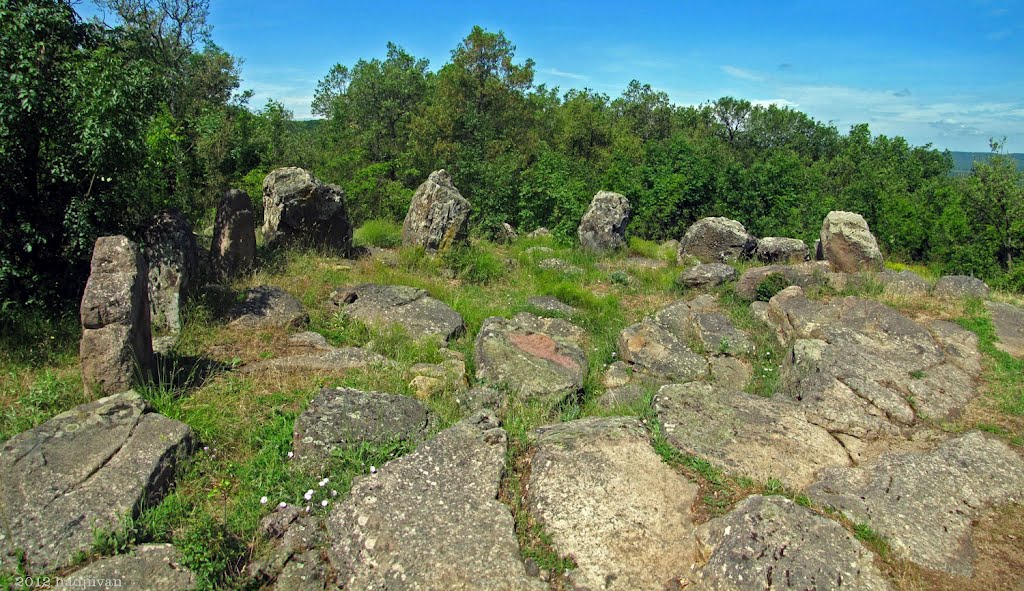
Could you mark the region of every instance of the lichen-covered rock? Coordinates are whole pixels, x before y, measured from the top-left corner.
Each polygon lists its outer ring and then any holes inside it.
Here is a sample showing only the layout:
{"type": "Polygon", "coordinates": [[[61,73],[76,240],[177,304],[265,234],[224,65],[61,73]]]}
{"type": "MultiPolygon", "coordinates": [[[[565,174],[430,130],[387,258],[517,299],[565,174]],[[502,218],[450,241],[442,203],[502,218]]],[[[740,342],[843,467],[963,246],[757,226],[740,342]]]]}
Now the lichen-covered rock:
{"type": "Polygon", "coordinates": [[[557,272],[569,276],[576,276],[584,274],[584,269],[560,259],[554,258],[548,258],[539,261],[537,265],[540,269],[557,272]]]}
{"type": "Polygon", "coordinates": [[[790,285],[796,285],[807,288],[827,286],[834,287],[839,287],[841,282],[845,281],[845,274],[839,273],[834,273],[830,263],[823,261],[817,261],[788,265],[772,265],[761,267],[754,267],[747,270],[741,275],[735,286],[736,294],[747,300],[752,300],[756,298],[759,285],[771,274],[781,274],[790,285]]]}
{"type": "Polygon", "coordinates": [[[447,390],[452,392],[468,388],[465,361],[461,357],[461,353],[445,349],[442,351],[448,351],[449,358],[441,363],[417,363],[410,367],[407,373],[410,388],[420,400],[426,400],[447,390]]]}
{"type": "Polygon", "coordinates": [[[91,272],[82,297],[80,312],[83,330],[80,346],[80,354],[83,382],[87,391],[97,389],[104,393],[112,394],[128,390],[137,382],[148,380],[155,368],[148,298],[148,271],[144,258],[136,245],[124,236],[110,236],[97,239],[92,256],[91,272]]]}
{"type": "Polygon", "coordinates": [[[528,233],[527,238],[549,238],[553,236],[550,230],[544,227],[539,227],[528,233]]]}
{"type": "Polygon", "coordinates": [[[631,207],[627,198],[621,194],[607,191],[600,191],[593,198],[587,211],[584,215],[578,228],[578,238],[583,249],[601,253],[620,249],[626,246],[625,233],[631,215],[631,207]]]}
{"type": "Polygon", "coordinates": [[[500,244],[508,244],[515,241],[518,237],[518,233],[512,225],[506,222],[507,223],[502,223],[497,232],[496,237],[496,241],[500,244]]]}
{"type": "Polygon", "coordinates": [[[258,584],[281,591],[324,591],[330,588],[332,576],[328,563],[322,552],[322,546],[326,544],[326,531],[321,517],[307,512],[300,506],[286,505],[277,507],[260,522],[260,530],[270,542],[269,548],[259,556],[254,556],[245,568],[248,573],[258,584]]]}
{"type": "Polygon", "coordinates": [[[623,329],[617,340],[617,351],[620,359],[629,364],[637,371],[669,381],[678,382],[686,382],[702,378],[708,374],[708,362],[687,345],[685,335],[678,331],[673,331],[651,318],[623,329]]]}
{"type": "Polygon", "coordinates": [[[767,264],[795,264],[807,261],[809,257],[809,251],[806,243],[798,239],[778,237],[766,237],[758,240],[755,255],[759,260],[767,264]]]}
{"type": "Polygon", "coordinates": [[[300,301],[279,287],[262,285],[246,290],[243,300],[232,307],[228,314],[231,319],[229,326],[240,328],[275,328],[298,327],[308,321],[308,316],[300,301]]]}
{"type": "Polygon", "coordinates": [[[887,295],[918,297],[924,296],[928,294],[931,288],[927,281],[912,271],[906,270],[898,272],[884,271],[876,275],[874,278],[884,286],[884,290],[887,295]]]}
{"type": "Polygon", "coordinates": [[[710,288],[715,287],[728,281],[734,280],[737,276],[737,272],[735,268],[729,265],[722,263],[708,263],[695,265],[681,273],[677,279],[677,283],[685,288],[698,289],[710,288]]]}
{"type": "Polygon", "coordinates": [[[120,532],[125,518],[137,517],[141,510],[156,503],[173,483],[177,465],[192,449],[192,432],[187,425],[152,412],[147,403],[135,392],[130,391],[110,396],[76,407],[6,441],[0,449],[0,505],[3,509],[4,528],[0,537],[0,555],[10,558],[24,551],[24,564],[30,573],[49,572],[71,564],[77,553],[91,551],[95,530],[120,532]]]}
{"type": "Polygon", "coordinates": [[[97,586],[98,582],[115,581],[119,582],[115,586],[130,589],[145,589],[149,591],[189,591],[199,588],[195,575],[183,565],[181,553],[170,544],[146,544],[132,548],[129,553],[103,558],[68,575],[58,578],[54,588],[59,590],[80,589],[97,586]]]}
{"type": "Polygon", "coordinates": [[[700,553],[706,560],[694,578],[695,588],[707,591],[786,590],[847,591],[886,591],[891,587],[873,562],[873,555],[838,523],[820,516],[784,497],[754,495],[745,499],[726,515],[702,525],[696,533],[700,546],[700,553]]]}
{"type": "Polygon", "coordinates": [[[256,251],[254,212],[251,198],[245,191],[233,189],[226,192],[218,205],[210,254],[210,267],[217,280],[226,281],[251,268],[254,264],[256,251]]]}
{"type": "Polygon", "coordinates": [[[526,499],[531,515],[537,519],[551,539],[551,545],[560,555],[572,557],[577,566],[567,575],[574,588],[590,589],[662,591],[668,582],[686,574],[694,551],[692,508],[698,488],[664,462],[652,448],[645,428],[637,418],[588,418],[540,428],[530,436],[533,449],[526,499]]]}
{"type": "Polygon", "coordinates": [[[845,272],[868,271],[881,271],[883,267],[883,258],[876,241],[863,217],[859,214],[842,211],[832,211],[825,217],[820,234],[821,246],[824,259],[830,262],[837,271],[845,272]]]}
{"type": "Polygon", "coordinates": [[[403,246],[420,246],[431,252],[447,250],[454,245],[468,241],[468,222],[471,206],[454,185],[448,171],[438,170],[430,174],[427,180],[418,187],[412,198],[409,209],[403,225],[403,246]]]}
{"type": "Polygon", "coordinates": [[[239,373],[245,374],[256,373],[288,373],[299,372],[309,374],[334,374],[343,373],[355,369],[364,369],[374,367],[385,367],[393,363],[382,355],[357,347],[346,347],[336,348],[328,345],[322,348],[315,348],[308,352],[263,360],[248,364],[239,369],[239,373]]]}
{"type": "Polygon", "coordinates": [[[497,499],[507,448],[507,436],[493,415],[480,413],[452,426],[410,454],[385,464],[375,474],[357,479],[349,496],[334,509],[327,520],[328,554],[340,588],[399,591],[428,590],[474,591],[543,590],[548,586],[526,574],[509,509],[497,499]]]}
{"type": "Polygon", "coordinates": [[[193,287],[199,278],[199,252],[197,242],[190,223],[179,210],[171,210],[155,215],[142,234],[143,247],[142,252],[148,266],[148,294],[152,329],[158,332],[179,333],[183,324],[182,311],[193,287]]]}
{"type": "Polygon", "coordinates": [[[997,348],[1017,357],[1024,357],[1024,309],[1010,304],[997,302],[986,301],[985,305],[991,316],[998,340],[995,344],[997,348]]]}
{"type": "Polygon", "coordinates": [[[552,296],[532,296],[527,299],[526,304],[544,313],[558,314],[566,316],[571,316],[578,313],[578,309],[563,302],[557,298],[552,296]]]}
{"type": "Polygon", "coordinates": [[[330,295],[330,302],[339,312],[375,328],[382,329],[397,326],[404,330],[411,338],[418,340],[434,340],[445,343],[461,335],[465,330],[463,317],[446,304],[430,296],[424,290],[402,285],[361,284],[353,287],[340,288],[330,295]]]}
{"type": "Polygon", "coordinates": [[[933,292],[936,297],[946,299],[961,299],[969,297],[980,298],[985,299],[989,293],[989,286],[983,281],[974,277],[959,275],[943,276],[936,282],[933,292]]]}
{"type": "Polygon", "coordinates": [[[410,397],[377,392],[369,392],[348,388],[324,388],[296,420],[294,430],[294,444],[296,457],[323,463],[335,450],[340,451],[363,443],[382,444],[400,440],[418,442],[426,438],[434,422],[431,413],[420,401],[410,397]]]}
{"type": "Polygon", "coordinates": [[[709,217],[700,219],[689,227],[680,242],[678,258],[681,262],[686,255],[692,255],[704,263],[722,263],[748,258],[757,246],[757,239],[747,232],[740,222],[722,217],[709,217]]]}
{"type": "Polygon", "coordinates": [[[525,399],[535,398],[554,403],[581,390],[587,374],[588,362],[583,346],[587,335],[582,329],[564,320],[539,317],[528,313],[521,313],[510,319],[491,317],[485,320],[477,336],[475,347],[476,379],[495,385],[501,384],[525,399]]]}
{"type": "Polygon", "coordinates": [[[976,431],[945,442],[931,452],[883,455],[874,462],[853,468],[837,468],[823,471],[820,480],[806,491],[812,499],[839,510],[854,522],[867,524],[886,539],[895,555],[924,567],[967,577],[972,576],[975,553],[972,541],[973,522],[986,508],[997,504],[1024,501],[1024,458],[1004,443],[976,431]]]}
{"type": "Polygon", "coordinates": [[[347,213],[344,191],[338,186],[322,183],[308,171],[295,167],[287,167],[274,170],[263,181],[264,207],[264,222],[263,229],[264,243],[268,246],[279,246],[296,245],[325,248],[344,255],[351,251],[353,229],[347,213]]]}

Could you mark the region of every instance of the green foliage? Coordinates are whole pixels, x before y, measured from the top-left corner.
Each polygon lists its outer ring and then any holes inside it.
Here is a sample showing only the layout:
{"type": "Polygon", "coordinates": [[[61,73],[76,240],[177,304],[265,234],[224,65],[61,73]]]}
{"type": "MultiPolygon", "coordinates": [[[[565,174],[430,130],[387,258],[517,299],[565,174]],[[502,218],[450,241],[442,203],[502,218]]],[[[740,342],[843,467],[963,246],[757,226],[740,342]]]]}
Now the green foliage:
{"type": "Polygon", "coordinates": [[[890,552],[890,548],[889,544],[885,538],[874,530],[868,524],[860,523],[853,526],[855,537],[869,546],[880,556],[884,559],[888,558],[890,552]]]}
{"type": "Polygon", "coordinates": [[[767,302],[779,292],[786,288],[790,285],[789,281],[783,273],[770,273],[757,285],[755,300],[760,301],[767,302]]]}
{"type": "Polygon", "coordinates": [[[402,225],[386,219],[374,219],[368,221],[355,230],[353,237],[354,243],[358,246],[384,248],[396,248],[402,244],[402,225]]]}

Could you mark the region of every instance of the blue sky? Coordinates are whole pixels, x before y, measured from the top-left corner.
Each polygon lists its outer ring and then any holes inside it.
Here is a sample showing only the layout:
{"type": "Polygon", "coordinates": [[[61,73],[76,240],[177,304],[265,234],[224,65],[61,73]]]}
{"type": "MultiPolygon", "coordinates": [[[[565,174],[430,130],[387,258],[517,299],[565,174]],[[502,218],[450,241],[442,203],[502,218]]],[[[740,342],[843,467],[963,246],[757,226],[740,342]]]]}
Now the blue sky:
{"type": "Polygon", "coordinates": [[[854,123],[867,122],[875,133],[904,136],[913,143],[954,150],[988,151],[988,137],[1007,137],[1007,151],[1024,153],[1024,2],[968,0],[948,1],[743,2],[680,0],[673,2],[428,2],[334,2],[246,0],[210,0],[215,42],[243,60],[243,87],[255,91],[254,106],[260,106],[270,97],[281,101],[299,118],[307,118],[315,85],[334,63],[352,64],[360,58],[384,57],[386,43],[392,40],[437,69],[447,61],[451,51],[475,24],[504,33],[517,47],[517,57],[535,59],[538,82],[567,89],[587,87],[616,97],[633,78],[665,91],[676,104],[698,104],[724,95],[791,106],[846,130],[854,123]]]}

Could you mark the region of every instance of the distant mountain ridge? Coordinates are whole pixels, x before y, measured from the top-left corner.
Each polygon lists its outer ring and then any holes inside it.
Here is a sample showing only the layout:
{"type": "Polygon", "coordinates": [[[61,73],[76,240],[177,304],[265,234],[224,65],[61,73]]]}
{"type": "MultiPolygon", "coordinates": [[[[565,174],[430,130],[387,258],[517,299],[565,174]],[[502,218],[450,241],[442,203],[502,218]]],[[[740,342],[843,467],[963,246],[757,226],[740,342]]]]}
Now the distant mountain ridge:
{"type": "MultiPolygon", "coordinates": [[[[991,152],[967,152],[951,151],[950,154],[952,155],[954,164],[952,174],[957,175],[966,174],[970,172],[974,162],[979,161],[985,161],[991,156],[991,152]]],[[[1024,154],[1020,153],[1006,154],[1016,160],[1018,170],[1024,169],[1024,154]]]]}

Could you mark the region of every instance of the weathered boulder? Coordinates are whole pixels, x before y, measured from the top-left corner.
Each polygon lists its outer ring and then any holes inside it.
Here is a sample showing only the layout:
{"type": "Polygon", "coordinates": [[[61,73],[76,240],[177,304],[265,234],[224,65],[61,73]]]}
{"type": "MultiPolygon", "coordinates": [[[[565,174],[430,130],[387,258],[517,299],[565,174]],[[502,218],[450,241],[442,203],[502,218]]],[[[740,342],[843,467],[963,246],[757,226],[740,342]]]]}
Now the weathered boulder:
{"type": "Polygon", "coordinates": [[[770,275],[778,273],[784,276],[790,285],[796,285],[806,288],[829,286],[834,287],[840,287],[846,279],[845,273],[834,273],[830,264],[824,261],[816,261],[790,265],[772,265],[761,267],[753,267],[744,272],[736,283],[735,290],[738,295],[748,300],[756,299],[759,285],[770,275]]]}
{"type": "Polygon", "coordinates": [[[471,209],[469,202],[459,193],[447,171],[439,170],[430,174],[427,180],[418,187],[412,198],[409,209],[403,225],[403,246],[420,246],[431,252],[447,250],[454,245],[468,241],[468,221],[471,209]]]}
{"type": "Polygon", "coordinates": [[[539,227],[528,233],[527,238],[549,238],[553,236],[550,230],[544,227],[539,227]]]}
{"type": "Polygon", "coordinates": [[[249,289],[245,292],[244,299],[231,308],[228,314],[231,319],[229,326],[240,328],[278,328],[297,327],[303,325],[308,319],[307,313],[299,300],[279,287],[262,285],[249,289]]]}
{"type": "Polygon", "coordinates": [[[712,288],[729,281],[734,280],[737,276],[737,272],[735,268],[729,265],[722,263],[704,263],[693,266],[681,273],[677,279],[677,283],[685,288],[696,289],[712,288]]]}
{"type": "Polygon", "coordinates": [[[753,350],[753,344],[745,333],[736,328],[728,317],[718,311],[700,311],[694,310],[686,319],[686,326],[693,342],[697,344],[705,353],[714,354],[718,353],[730,355],[748,353],[753,350]]]}
{"type": "Polygon", "coordinates": [[[1024,357],[1024,309],[1007,303],[986,301],[985,305],[991,316],[998,340],[995,344],[997,348],[1017,357],[1024,357]]]}
{"type": "Polygon", "coordinates": [[[373,367],[383,367],[392,364],[386,357],[359,347],[344,347],[338,348],[328,346],[307,352],[264,360],[248,364],[239,369],[240,374],[268,373],[295,373],[334,374],[343,373],[355,369],[363,369],[373,367]]]}
{"type": "Polygon", "coordinates": [[[578,313],[578,309],[563,302],[557,298],[552,296],[532,296],[527,299],[527,305],[542,312],[569,316],[578,313]]]}
{"type": "Polygon", "coordinates": [[[502,223],[497,232],[496,239],[499,244],[508,244],[515,241],[518,237],[518,233],[512,225],[506,222],[507,223],[502,223]]]}
{"type": "Polygon", "coordinates": [[[884,290],[887,295],[918,297],[924,296],[928,294],[930,290],[930,286],[928,282],[920,276],[912,271],[906,270],[898,272],[886,271],[879,273],[875,276],[876,280],[884,286],[884,290]]]}
{"type": "Polygon", "coordinates": [[[330,303],[341,313],[374,328],[383,329],[398,326],[412,338],[418,340],[435,340],[446,343],[464,333],[465,325],[462,316],[445,303],[430,296],[424,290],[402,285],[361,284],[355,286],[336,289],[330,296],[330,303]]]}
{"type": "Polygon", "coordinates": [[[728,514],[702,525],[697,531],[701,556],[707,557],[693,581],[699,589],[709,591],[743,591],[751,589],[814,589],[818,591],[843,591],[847,589],[862,591],[886,591],[891,587],[873,562],[873,555],[839,524],[820,516],[784,497],[754,495],[743,500],[728,514]]]}
{"type": "Polygon", "coordinates": [[[593,198],[587,211],[582,218],[577,233],[582,249],[601,253],[620,249],[626,246],[625,233],[631,214],[631,207],[627,198],[621,194],[607,191],[599,191],[593,198]]]}
{"type": "Polygon", "coordinates": [[[534,449],[527,487],[527,503],[531,514],[551,537],[551,546],[561,555],[572,557],[577,566],[567,575],[574,588],[590,589],[663,591],[669,581],[686,575],[694,549],[692,509],[698,489],[668,465],[655,453],[643,424],[637,418],[611,418],[589,418],[540,428],[530,436],[534,449]]]}
{"type": "Polygon", "coordinates": [[[146,544],[133,548],[129,553],[103,558],[68,575],[58,578],[54,588],[59,590],[80,589],[97,586],[98,582],[119,581],[115,586],[130,589],[145,589],[149,591],[189,591],[199,588],[195,575],[182,565],[182,557],[179,551],[170,544],[146,544]]]}
{"type": "Polygon", "coordinates": [[[686,255],[692,255],[704,263],[717,263],[730,262],[749,257],[756,247],[757,239],[746,231],[740,222],[722,217],[707,217],[699,220],[690,226],[681,240],[677,258],[682,261],[686,255]]]}
{"type": "Polygon", "coordinates": [[[510,319],[492,317],[485,319],[477,337],[475,345],[476,379],[495,385],[502,384],[523,398],[535,398],[554,403],[581,390],[587,374],[588,362],[583,346],[586,339],[584,330],[564,320],[539,317],[525,312],[510,319]]]}
{"type": "Polygon", "coordinates": [[[297,457],[320,462],[328,459],[333,452],[364,443],[381,444],[399,440],[418,442],[426,438],[434,422],[429,410],[419,401],[410,397],[377,392],[367,392],[349,388],[324,388],[296,420],[294,430],[294,448],[297,457]]]}
{"type": "Polygon", "coordinates": [[[460,408],[466,415],[470,415],[482,410],[488,409],[492,411],[498,409],[504,400],[502,393],[493,388],[479,386],[470,389],[457,395],[456,400],[460,408]]]}
{"type": "Polygon", "coordinates": [[[527,575],[521,559],[510,510],[497,499],[507,448],[507,436],[493,415],[481,412],[444,431],[412,453],[383,465],[376,474],[357,479],[348,497],[333,509],[326,523],[329,540],[327,553],[341,588],[356,589],[484,591],[537,590],[548,589],[544,583],[527,575]]]}
{"type": "Polygon", "coordinates": [[[218,280],[228,280],[251,268],[254,264],[256,251],[254,212],[251,198],[245,191],[233,189],[226,192],[218,205],[210,254],[210,267],[218,280]]]}
{"type": "Polygon", "coordinates": [[[274,170],[263,181],[264,207],[264,222],[263,229],[264,243],[268,246],[298,245],[325,248],[341,254],[347,254],[351,251],[353,229],[347,213],[344,191],[338,186],[322,183],[308,171],[295,167],[287,167],[274,170]]]}
{"type": "Polygon", "coordinates": [[[538,268],[559,273],[564,275],[573,276],[583,275],[584,271],[582,268],[567,262],[561,259],[553,258],[549,258],[541,260],[537,264],[538,268]]]}
{"type": "Polygon", "coordinates": [[[985,299],[989,293],[989,286],[983,281],[974,277],[959,275],[953,275],[951,276],[943,276],[937,281],[934,287],[933,293],[936,297],[944,299],[961,299],[969,297],[985,299]]]}
{"type": "Polygon", "coordinates": [[[441,349],[447,358],[440,363],[417,363],[408,369],[409,386],[418,398],[426,400],[437,394],[447,391],[458,391],[466,389],[469,385],[464,356],[461,352],[453,351],[449,349],[441,349]]]}
{"type": "Polygon", "coordinates": [[[755,255],[758,259],[767,264],[795,264],[807,261],[809,257],[809,251],[807,245],[802,240],[782,237],[766,237],[758,240],[755,255]]]}
{"type": "Polygon", "coordinates": [[[883,267],[883,258],[876,241],[863,217],[859,214],[842,211],[832,211],[825,217],[820,234],[821,248],[824,260],[829,261],[837,271],[845,272],[866,271],[881,271],[883,267]]]}
{"type": "Polygon", "coordinates": [[[763,482],[775,477],[791,489],[799,490],[813,482],[818,472],[826,466],[850,466],[850,458],[843,446],[825,429],[809,422],[804,412],[798,405],[776,398],[764,398],[703,383],[692,382],[663,386],[654,399],[654,407],[668,441],[681,452],[705,458],[734,475],[749,477],[763,482]]]}
{"type": "Polygon", "coordinates": [[[622,405],[632,405],[642,400],[648,391],[656,391],[659,387],[669,382],[663,378],[655,377],[640,371],[634,371],[633,367],[623,361],[618,360],[609,365],[602,374],[601,383],[606,390],[597,400],[598,405],[605,408],[611,408],[622,405]]]}
{"type": "Polygon", "coordinates": [[[856,523],[866,523],[887,540],[895,556],[925,567],[967,577],[971,577],[976,556],[972,542],[973,521],[988,507],[998,504],[1024,501],[1024,459],[1005,443],[975,431],[945,442],[928,453],[886,454],[871,463],[853,468],[837,468],[824,471],[820,480],[806,491],[812,499],[837,509],[856,523]]]}
{"type": "Polygon", "coordinates": [[[198,245],[190,223],[179,210],[170,210],[156,215],[142,233],[142,252],[148,266],[148,294],[152,329],[157,332],[176,333],[181,330],[183,322],[182,311],[191,290],[197,282],[200,271],[198,245]]]}
{"type": "Polygon", "coordinates": [[[247,574],[264,588],[270,588],[285,591],[323,591],[330,588],[332,576],[326,559],[320,549],[326,542],[326,533],[320,516],[308,513],[300,506],[286,505],[277,507],[260,522],[260,531],[270,542],[270,548],[260,555],[252,558],[246,567],[247,574]]]}
{"type": "Polygon", "coordinates": [[[80,311],[83,330],[80,346],[80,354],[83,382],[87,391],[97,388],[103,393],[112,394],[130,389],[135,382],[147,380],[155,369],[148,298],[148,272],[146,264],[137,246],[123,235],[97,238],[93,253],[90,276],[86,284],[81,303],[80,311]]]}
{"type": "Polygon", "coordinates": [[[141,510],[156,503],[172,484],[177,464],[192,450],[192,433],[187,425],[152,412],[147,403],[135,392],[130,391],[110,396],[76,407],[6,441],[0,449],[0,506],[3,510],[4,528],[0,540],[0,555],[10,558],[23,550],[25,567],[31,573],[49,572],[71,564],[78,552],[91,551],[95,530],[119,532],[126,518],[137,517],[141,510]]]}
{"type": "Polygon", "coordinates": [[[617,351],[620,359],[628,364],[636,371],[669,381],[678,382],[686,382],[706,377],[708,370],[708,363],[702,356],[696,353],[687,345],[685,335],[678,331],[670,330],[654,319],[649,318],[622,330],[617,341],[617,351]]]}

